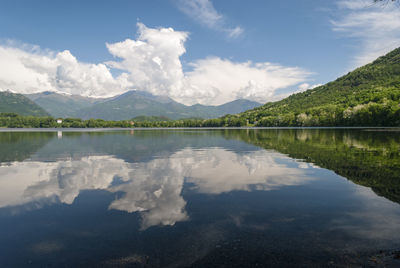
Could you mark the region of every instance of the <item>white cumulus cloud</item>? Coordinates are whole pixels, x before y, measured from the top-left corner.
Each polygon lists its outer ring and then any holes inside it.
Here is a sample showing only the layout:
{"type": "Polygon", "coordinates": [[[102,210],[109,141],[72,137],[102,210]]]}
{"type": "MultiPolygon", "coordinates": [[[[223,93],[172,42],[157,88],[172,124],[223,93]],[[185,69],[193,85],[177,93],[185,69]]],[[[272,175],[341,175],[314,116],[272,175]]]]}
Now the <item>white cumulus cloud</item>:
{"type": "Polygon", "coordinates": [[[196,61],[192,63],[193,71],[186,73],[186,82],[185,93],[180,100],[184,102],[189,102],[191,98],[196,98],[201,103],[219,104],[241,98],[248,99],[260,102],[265,102],[273,98],[276,90],[280,88],[284,88],[295,85],[307,79],[310,73],[301,68],[293,67],[287,67],[267,62],[260,63],[246,62],[232,62],[232,61],[216,57],[196,61]]]}
{"type": "Polygon", "coordinates": [[[0,90],[9,90],[26,93],[53,89],[47,75],[36,71],[29,68],[24,65],[24,60],[28,59],[39,58],[50,59],[50,55],[37,55],[33,48],[27,51],[17,48],[2,46],[0,46],[0,90]]]}
{"type": "Polygon", "coordinates": [[[373,1],[359,0],[343,0],[337,2],[340,9],[341,16],[332,22],[334,32],[335,31],[355,39],[359,41],[359,51],[353,60],[356,67],[366,64],[400,46],[400,6],[395,2],[387,1],[383,4],[378,3],[372,4],[373,1]]]}
{"type": "Polygon", "coordinates": [[[111,61],[106,63],[111,67],[127,71],[129,74],[127,77],[130,83],[138,89],[145,90],[157,95],[165,95],[173,97],[179,96],[183,87],[184,74],[182,68],[180,57],[186,52],[184,44],[188,36],[187,32],[175,31],[171,28],[164,28],[154,29],[148,28],[139,22],[138,26],[139,34],[137,40],[126,39],[125,41],[106,45],[112,55],[122,60],[119,61],[111,61]]]}
{"type": "Polygon", "coordinates": [[[304,69],[297,67],[289,67],[267,62],[235,62],[217,57],[210,57],[189,62],[190,71],[184,72],[180,57],[186,52],[185,43],[189,34],[182,31],[177,31],[171,28],[149,28],[138,22],[138,37],[115,43],[106,43],[107,48],[114,60],[96,64],[81,62],[67,50],[60,52],[44,51],[37,47],[31,48],[16,46],[11,44],[0,45],[0,90],[10,90],[20,93],[31,93],[45,91],[53,91],[93,97],[111,97],[135,89],[149,92],[155,95],[167,96],[179,102],[190,105],[198,103],[212,105],[218,105],[241,98],[264,102],[276,99],[276,90],[298,85],[307,81],[310,73],[304,69]],[[122,71],[120,75],[114,77],[110,69],[118,69],[122,71]]]}
{"type": "Polygon", "coordinates": [[[97,64],[81,63],[67,50],[58,53],[52,52],[44,52],[37,48],[28,50],[16,47],[4,46],[0,46],[0,71],[0,88],[3,90],[10,90],[21,93],[32,93],[46,91],[53,91],[86,96],[112,96],[124,92],[129,84],[126,79],[126,73],[114,79],[108,67],[104,63],[97,64]]]}

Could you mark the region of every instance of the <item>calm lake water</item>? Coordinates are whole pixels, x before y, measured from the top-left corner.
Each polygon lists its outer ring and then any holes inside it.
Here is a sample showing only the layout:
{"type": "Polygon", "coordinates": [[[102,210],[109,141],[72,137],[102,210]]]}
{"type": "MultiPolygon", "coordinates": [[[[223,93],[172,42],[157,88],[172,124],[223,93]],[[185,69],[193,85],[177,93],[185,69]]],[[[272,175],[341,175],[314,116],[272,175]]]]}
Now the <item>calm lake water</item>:
{"type": "Polygon", "coordinates": [[[327,129],[244,129],[240,130],[139,130],[92,132],[0,132],[0,267],[212,267],[263,267],[323,267],[400,266],[400,131],[327,129]]]}

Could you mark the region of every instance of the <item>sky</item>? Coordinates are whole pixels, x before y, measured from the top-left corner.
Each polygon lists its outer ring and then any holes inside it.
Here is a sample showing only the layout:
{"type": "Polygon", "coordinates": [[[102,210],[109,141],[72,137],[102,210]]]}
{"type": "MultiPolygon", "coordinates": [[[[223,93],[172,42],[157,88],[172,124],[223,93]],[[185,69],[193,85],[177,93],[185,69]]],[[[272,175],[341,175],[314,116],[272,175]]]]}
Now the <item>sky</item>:
{"type": "Polygon", "coordinates": [[[400,4],[390,2],[374,4],[372,0],[300,0],[278,1],[254,0],[115,0],[111,1],[95,0],[78,1],[44,0],[37,1],[23,0],[1,0],[0,5],[0,90],[9,90],[19,93],[29,93],[51,91],[94,97],[111,97],[130,90],[139,90],[170,97],[179,102],[189,105],[198,103],[216,105],[242,98],[264,103],[281,99],[295,92],[299,92],[333,80],[357,67],[361,66],[400,46],[400,4]]]}

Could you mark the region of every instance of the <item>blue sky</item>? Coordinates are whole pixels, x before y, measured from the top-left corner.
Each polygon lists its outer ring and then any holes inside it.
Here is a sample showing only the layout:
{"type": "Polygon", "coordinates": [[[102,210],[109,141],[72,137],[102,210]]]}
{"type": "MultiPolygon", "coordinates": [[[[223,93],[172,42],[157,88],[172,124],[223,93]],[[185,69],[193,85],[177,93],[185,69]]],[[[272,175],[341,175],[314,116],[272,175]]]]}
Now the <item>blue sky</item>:
{"type": "MultiPolygon", "coordinates": [[[[44,0],[38,1],[2,0],[0,4],[0,39],[5,53],[12,53],[12,48],[28,52],[22,58],[41,56],[52,59],[59,53],[67,50],[77,61],[86,64],[105,64],[115,79],[122,73],[127,73],[126,87],[148,91],[155,94],[167,95],[187,104],[196,102],[215,104],[240,96],[250,99],[265,101],[277,99],[285,94],[330,81],[352,69],[400,45],[400,22],[396,17],[392,25],[383,24],[383,18],[400,15],[398,6],[371,5],[372,0],[342,0],[338,1],[306,0],[277,1],[255,0],[250,1],[234,0],[161,0],[133,1],[124,0],[104,1],[64,1],[44,0]],[[162,81],[153,82],[160,73],[149,74],[141,69],[139,75],[131,64],[107,64],[117,58],[105,44],[115,44],[127,39],[139,41],[138,21],[148,29],[172,28],[174,32],[187,33],[183,40],[185,52],[176,54],[174,58],[165,59],[160,56],[161,61],[176,61],[178,57],[182,68],[180,78],[166,78],[162,81]],[[237,89],[235,94],[228,92],[216,97],[228,85],[222,81],[213,85],[207,85],[197,82],[206,78],[212,80],[212,75],[203,77],[214,70],[223,68],[232,69],[231,63],[237,67],[250,61],[252,65],[245,68],[257,68],[269,73],[271,68],[257,67],[257,63],[270,63],[283,69],[279,71],[280,81],[287,78],[281,73],[298,67],[301,71],[291,83],[267,82],[269,78],[256,80],[261,74],[254,73],[242,78],[249,81],[238,81],[238,84],[247,85],[237,89]],[[192,87],[191,91],[180,95],[178,87],[192,87]],[[136,82],[144,72],[147,81],[136,82]],[[222,87],[212,93],[206,92],[208,88],[222,87]],[[196,94],[196,88],[201,88],[204,92],[196,94]],[[32,50],[31,44],[40,47],[32,50]],[[165,89],[160,91],[160,82],[165,89]],[[263,94],[267,91],[272,94],[263,94]]],[[[50,77],[45,89],[97,96],[95,88],[80,92],[53,83],[50,77]]],[[[8,87],[15,91],[28,92],[35,89],[24,86],[16,88],[19,82],[3,79],[0,88],[8,87]]],[[[2,69],[7,68],[4,60],[0,67],[0,82],[2,69]]],[[[62,66],[59,59],[55,65],[62,66]]],[[[237,71],[226,71],[231,75],[237,71]]],[[[113,93],[120,94],[121,88],[113,93]]],[[[293,78],[293,72],[287,76],[293,78]]],[[[151,59],[158,57],[155,53],[151,59]]],[[[238,72],[246,72],[243,68],[238,72]]],[[[74,85],[80,84],[74,80],[74,85]]]]}

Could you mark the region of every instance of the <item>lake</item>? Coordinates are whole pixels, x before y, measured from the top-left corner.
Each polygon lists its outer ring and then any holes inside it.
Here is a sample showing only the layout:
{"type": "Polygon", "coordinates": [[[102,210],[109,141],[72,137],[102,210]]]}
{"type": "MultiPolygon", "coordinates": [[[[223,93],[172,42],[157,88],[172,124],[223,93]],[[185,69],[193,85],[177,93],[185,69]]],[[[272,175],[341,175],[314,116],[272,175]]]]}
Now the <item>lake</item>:
{"type": "Polygon", "coordinates": [[[349,267],[400,266],[400,134],[399,130],[359,129],[176,129],[172,130],[65,131],[0,132],[0,267],[255,267],[349,267]]]}

